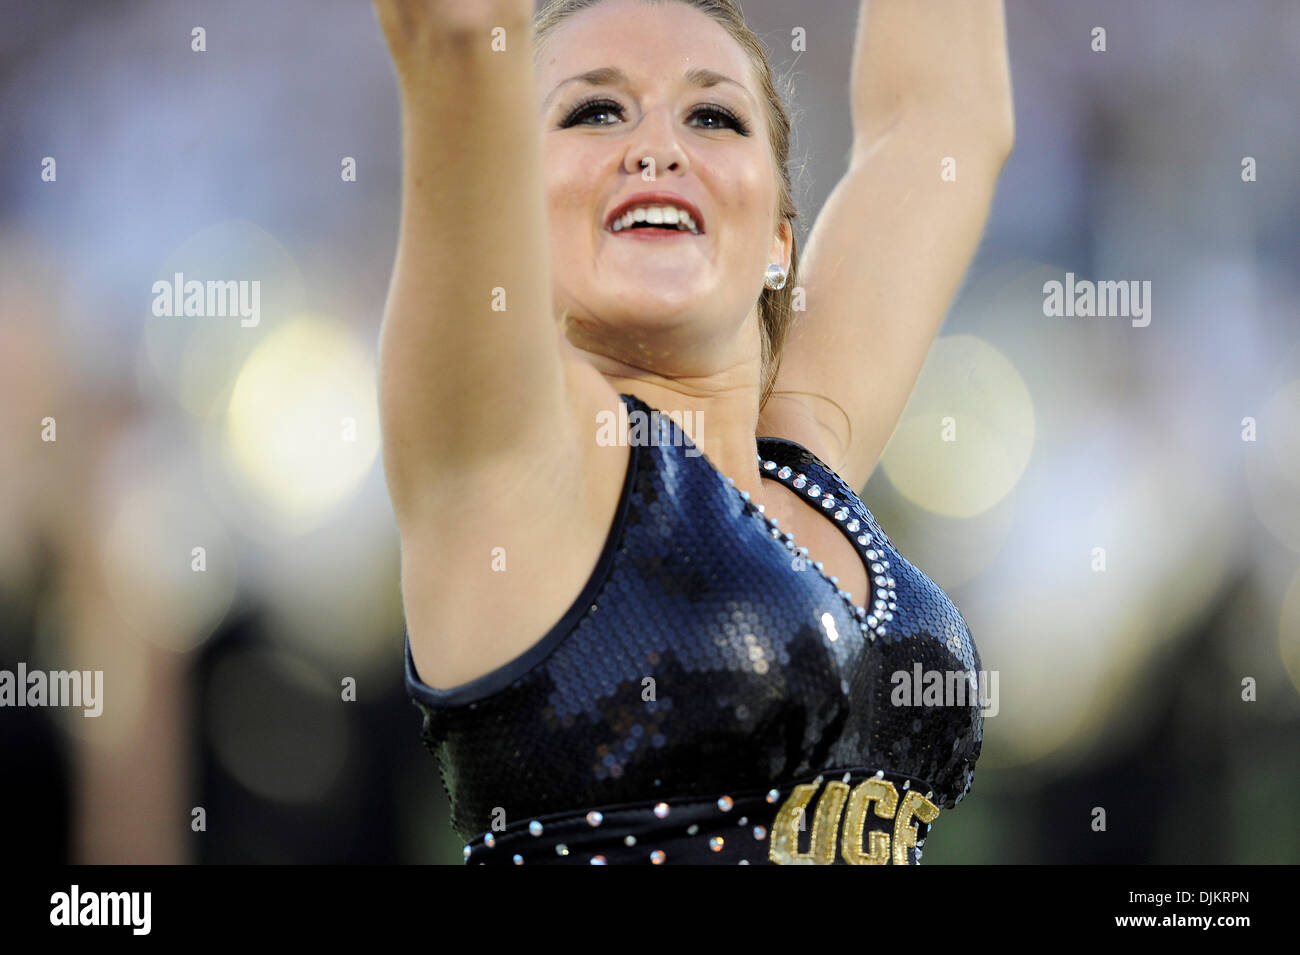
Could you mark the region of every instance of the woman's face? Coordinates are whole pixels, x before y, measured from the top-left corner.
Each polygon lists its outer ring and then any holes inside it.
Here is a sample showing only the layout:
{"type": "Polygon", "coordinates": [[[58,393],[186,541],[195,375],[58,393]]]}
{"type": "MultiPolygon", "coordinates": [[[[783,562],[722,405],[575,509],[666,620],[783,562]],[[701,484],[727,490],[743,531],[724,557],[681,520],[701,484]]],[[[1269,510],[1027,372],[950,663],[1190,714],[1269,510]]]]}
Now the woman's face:
{"type": "Polygon", "coordinates": [[[679,2],[653,6],[633,0],[608,0],[568,19],[551,35],[538,66],[544,178],[548,210],[556,314],[569,309],[569,338],[578,346],[651,370],[681,374],[710,374],[758,341],[738,333],[747,321],[757,333],[757,303],[768,263],[787,263],[790,228],[777,214],[778,187],[760,89],[754,81],[747,55],[719,23],[679,2]],[[698,232],[612,231],[609,217],[631,197],[644,192],[670,192],[696,207],[698,232]],[[624,74],[591,82],[570,77],[610,67],[624,74]],[[707,71],[728,78],[702,86],[691,71],[707,71]],[[654,172],[653,180],[643,177],[643,164],[654,172]]]}

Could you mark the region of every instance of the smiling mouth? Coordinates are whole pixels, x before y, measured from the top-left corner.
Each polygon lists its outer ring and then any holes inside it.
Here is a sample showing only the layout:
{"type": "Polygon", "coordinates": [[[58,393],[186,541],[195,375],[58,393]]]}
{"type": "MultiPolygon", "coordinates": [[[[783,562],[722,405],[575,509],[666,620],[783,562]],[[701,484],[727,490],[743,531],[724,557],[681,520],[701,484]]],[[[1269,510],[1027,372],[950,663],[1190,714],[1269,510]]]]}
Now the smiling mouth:
{"type": "Polygon", "coordinates": [[[615,234],[626,234],[641,233],[647,235],[702,235],[703,231],[687,211],[671,206],[650,206],[631,209],[610,223],[608,230],[615,234]]]}

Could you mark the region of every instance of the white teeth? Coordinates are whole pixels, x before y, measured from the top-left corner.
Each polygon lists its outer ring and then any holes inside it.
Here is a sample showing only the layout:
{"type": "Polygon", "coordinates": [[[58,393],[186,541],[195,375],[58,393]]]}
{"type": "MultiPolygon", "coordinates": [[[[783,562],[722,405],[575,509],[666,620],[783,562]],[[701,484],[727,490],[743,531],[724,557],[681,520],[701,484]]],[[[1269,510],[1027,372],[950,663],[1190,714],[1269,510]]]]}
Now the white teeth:
{"type": "Polygon", "coordinates": [[[679,230],[699,235],[699,229],[693,219],[686,211],[673,206],[661,205],[662,206],[638,207],[629,211],[612,223],[611,230],[617,233],[629,228],[636,222],[646,222],[657,225],[677,226],[679,230]]]}

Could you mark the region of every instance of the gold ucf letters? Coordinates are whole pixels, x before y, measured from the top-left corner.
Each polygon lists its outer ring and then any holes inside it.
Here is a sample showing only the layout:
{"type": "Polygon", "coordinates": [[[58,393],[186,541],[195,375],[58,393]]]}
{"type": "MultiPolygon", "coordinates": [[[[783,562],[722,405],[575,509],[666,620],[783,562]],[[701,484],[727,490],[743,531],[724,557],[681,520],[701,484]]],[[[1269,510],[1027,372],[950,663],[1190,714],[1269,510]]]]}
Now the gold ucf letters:
{"type": "Polygon", "coordinates": [[[877,829],[867,832],[868,846],[863,846],[869,808],[880,819],[894,821],[892,837],[892,861],[894,865],[907,865],[907,850],[916,845],[919,830],[913,819],[929,824],[939,815],[939,807],[915,790],[905,790],[900,801],[898,790],[891,781],[876,777],[865,780],[853,787],[841,781],[829,781],[818,799],[810,834],[810,848],[805,853],[798,850],[799,823],[821,782],[797,785],[780,809],[773,824],[769,847],[769,858],[774,864],[827,865],[834,863],[838,828],[843,817],[840,851],[845,863],[857,865],[885,865],[891,861],[891,838],[889,832],[877,829]]]}

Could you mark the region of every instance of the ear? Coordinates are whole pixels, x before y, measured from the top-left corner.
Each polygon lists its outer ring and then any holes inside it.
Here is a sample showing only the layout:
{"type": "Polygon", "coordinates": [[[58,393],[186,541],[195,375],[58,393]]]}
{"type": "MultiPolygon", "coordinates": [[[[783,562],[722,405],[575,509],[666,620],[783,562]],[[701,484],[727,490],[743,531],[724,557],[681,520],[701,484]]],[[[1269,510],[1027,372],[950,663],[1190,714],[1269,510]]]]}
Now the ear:
{"type": "Polygon", "coordinates": [[[782,217],[780,221],[770,249],[768,262],[781,264],[784,269],[788,272],[790,268],[791,258],[793,247],[793,230],[788,218],[782,217]]]}

